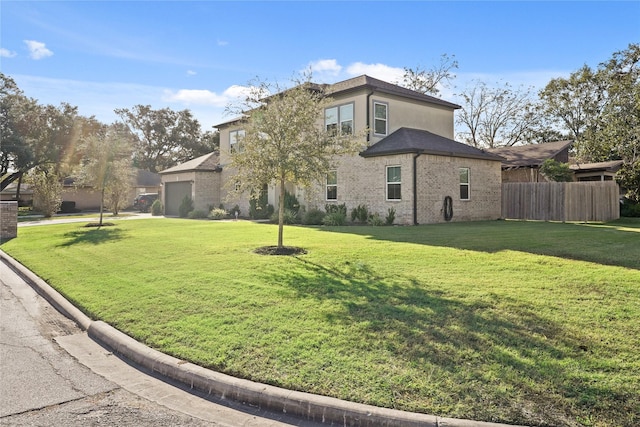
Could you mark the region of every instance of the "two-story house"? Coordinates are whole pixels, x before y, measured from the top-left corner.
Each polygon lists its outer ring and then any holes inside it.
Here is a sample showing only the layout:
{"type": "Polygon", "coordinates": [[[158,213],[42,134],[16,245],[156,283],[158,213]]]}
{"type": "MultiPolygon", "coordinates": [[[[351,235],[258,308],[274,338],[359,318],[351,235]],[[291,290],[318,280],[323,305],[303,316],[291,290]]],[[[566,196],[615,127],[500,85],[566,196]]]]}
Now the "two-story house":
{"type": "MultiPolygon", "coordinates": [[[[501,157],[452,140],[454,132],[454,111],[460,107],[455,104],[364,75],[326,86],[324,91],[332,100],[332,104],[326,109],[323,124],[327,130],[337,129],[358,132],[368,128],[366,149],[355,155],[336,158],[333,169],[326,172],[326,180],[318,184],[317,191],[304,192],[291,186],[287,190],[296,194],[299,201],[308,207],[323,207],[327,204],[346,204],[348,211],[364,203],[370,212],[386,216],[389,208],[396,209],[396,224],[416,224],[442,222],[446,220],[461,221],[496,219],[501,216],[501,157]]],[[[244,214],[249,211],[248,196],[229,200],[229,187],[223,185],[234,180],[230,154],[243,133],[242,120],[233,120],[218,125],[220,136],[219,171],[222,188],[219,193],[226,205],[239,205],[244,214]]],[[[268,187],[268,202],[277,207],[278,195],[274,187],[268,187]]],[[[217,205],[220,201],[212,200],[208,205],[217,205]]]]}

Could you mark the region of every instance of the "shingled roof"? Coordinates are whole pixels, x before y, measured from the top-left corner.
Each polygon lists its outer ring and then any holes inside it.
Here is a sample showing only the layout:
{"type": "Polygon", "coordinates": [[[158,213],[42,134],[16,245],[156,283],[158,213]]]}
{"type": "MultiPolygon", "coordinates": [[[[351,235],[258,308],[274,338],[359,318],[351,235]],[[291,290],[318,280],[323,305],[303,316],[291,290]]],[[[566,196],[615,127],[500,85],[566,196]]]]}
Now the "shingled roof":
{"type": "Polygon", "coordinates": [[[391,134],[359,154],[364,157],[384,156],[387,155],[411,153],[420,153],[444,156],[481,159],[497,161],[504,161],[502,157],[427,131],[418,129],[408,128],[400,128],[391,134]]]}
{"type": "Polygon", "coordinates": [[[506,159],[503,163],[503,168],[526,167],[540,167],[545,160],[554,158],[564,150],[571,146],[573,141],[561,141],[519,146],[503,147],[488,149],[489,152],[502,156],[506,159]]]}
{"type": "Polygon", "coordinates": [[[325,93],[329,96],[334,96],[341,93],[360,89],[367,88],[380,92],[409,98],[420,101],[436,104],[453,109],[459,109],[461,106],[435,97],[417,92],[410,89],[365,75],[362,75],[357,77],[325,86],[325,93]]]}
{"type": "Polygon", "coordinates": [[[212,152],[178,165],[159,172],[161,174],[197,171],[217,171],[221,170],[219,163],[219,159],[218,152],[212,152]]]}

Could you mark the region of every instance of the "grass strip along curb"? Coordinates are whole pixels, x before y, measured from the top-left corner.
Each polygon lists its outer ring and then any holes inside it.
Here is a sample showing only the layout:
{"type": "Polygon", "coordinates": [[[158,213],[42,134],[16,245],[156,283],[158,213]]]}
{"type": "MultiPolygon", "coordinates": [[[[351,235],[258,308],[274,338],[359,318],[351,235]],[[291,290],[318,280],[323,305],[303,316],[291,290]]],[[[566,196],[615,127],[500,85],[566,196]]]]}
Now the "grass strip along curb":
{"type": "Polygon", "coordinates": [[[179,382],[189,387],[223,400],[230,400],[277,412],[281,412],[296,416],[309,421],[350,426],[372,427],[376,426],[421,427],[499,427],[508,425],[485,422],[438,417],[431,415],[407,412],[350,402],[334,398],[296,391],[236,378],[207,369],[165,354],[144,345],[102,321],[93,321],[73,305],[43,280],[0,249],[0,259],[8,265],[53,306],[64,315],[77,323],[82,330],[87,332],[89,337],[106,347],[116,354],[141,366],[152,372],[179,382]]]}

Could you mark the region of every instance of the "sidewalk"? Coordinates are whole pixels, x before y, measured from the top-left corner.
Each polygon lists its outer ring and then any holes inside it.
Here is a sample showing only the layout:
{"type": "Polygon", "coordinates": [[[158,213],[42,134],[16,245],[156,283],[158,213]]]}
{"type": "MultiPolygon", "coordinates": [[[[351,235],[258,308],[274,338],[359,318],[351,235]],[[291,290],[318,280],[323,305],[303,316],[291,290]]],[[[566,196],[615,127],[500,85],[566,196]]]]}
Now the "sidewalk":
{"type": "Polygon", "coordinates": [[[75,321],[81,329],[86,330],[90,337],[115,353],[152,373],[183,384],[187,387],[216,399],[235,401],[262,410],[298,417],[300,420],[329,425],[357,426],[442,427],[508,427],[502,424],[438,417],[432,415],[413,413],[350,402],[339,399],[290,390],[237,378],[209,370],[167,355],[145,346],[107,324],[101,321],[93,321],[85,315],[45,282],[5,253],[0,250],[0,260],[4,261],[53,306],[67,317],[75,321]]]}

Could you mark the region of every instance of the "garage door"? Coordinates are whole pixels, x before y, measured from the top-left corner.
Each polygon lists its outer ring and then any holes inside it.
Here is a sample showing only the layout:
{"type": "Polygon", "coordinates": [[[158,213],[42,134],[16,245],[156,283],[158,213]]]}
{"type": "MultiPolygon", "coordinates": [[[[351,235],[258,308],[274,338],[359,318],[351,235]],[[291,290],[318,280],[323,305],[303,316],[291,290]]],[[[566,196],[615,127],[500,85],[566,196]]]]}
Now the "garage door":
{"type": "Polygon", "coordinates": [[[179,216],[179,208],[182,201],[185,196],[191,197],[192,193],[192,186],[191,182],[175,182],[171,183],[165,183],[165,215],[172,216],[179,216]]]}

